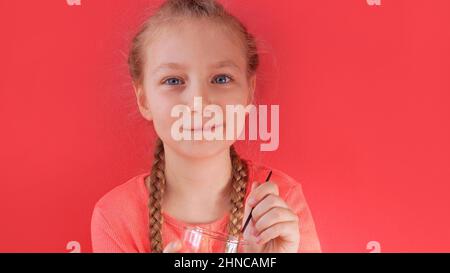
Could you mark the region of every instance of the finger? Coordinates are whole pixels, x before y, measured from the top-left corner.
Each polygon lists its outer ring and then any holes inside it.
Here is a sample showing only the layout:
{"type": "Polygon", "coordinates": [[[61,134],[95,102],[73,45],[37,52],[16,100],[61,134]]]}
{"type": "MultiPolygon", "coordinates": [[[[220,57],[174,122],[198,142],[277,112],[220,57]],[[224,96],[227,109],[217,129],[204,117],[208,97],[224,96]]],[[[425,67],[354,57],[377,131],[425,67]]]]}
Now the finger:
{"type": "MultiPolygon", "coordinates": [[[[250,212],[252,208],[249,204],[248,201],[246,201],[244,207],[244,212],[243,216],[244,222],[249,216],[250,212]]],[[[251,186],[250,193],[257,187],[259,186],[259,182],[255,182],[257,181],[253,182],[251,186]]],[[[250,197],[250,194],[249,195],[246,200],[250,197]]]]}
{"type": "Polygon", "coordinates": [[[277,207],[273,208],[272,208],[266,213],[262,216],[260,218],[255,224],[255,228],[257,232],[258,235],[266,229],[277,223],[284,222],[298,222],[298,216],[289,209],[277,207]]]}
{"type": "Polygon", "coordinates": [[[271,209],[277,207],[284,208],[288,209],[289,208],[285,201],[277,195],[269,194],[254,207],[252,214],[252,219],[256,222],[266,213],[271,209]]]}
{"type": "Polygon", "coordinates": [[[263,198],[269,194],[278,195],[279,195],[279,192],[278,185],[272,182],[265,182],[256,187],[249,195],[247,201],[249,205],[249,206],[253,207],[259,203],[263,198]]]}
{"type": "Polygon", "coordinates": [[[170,243],[164,248],[163,253],[173,253],[179,251],[181,248],[181,242],[178,240],[170,243]]]}
{"type": "Polygon", "coordinates": [[[265,244],[271,240],[272,240],[279,237],[283,237],[286,241],[290,241],[294,242],[298,240],[299,234],[296,223],[294,222],[282,222],[276,224],[265,230],[259,235],[257,240],[258,244],[265,244]]]}

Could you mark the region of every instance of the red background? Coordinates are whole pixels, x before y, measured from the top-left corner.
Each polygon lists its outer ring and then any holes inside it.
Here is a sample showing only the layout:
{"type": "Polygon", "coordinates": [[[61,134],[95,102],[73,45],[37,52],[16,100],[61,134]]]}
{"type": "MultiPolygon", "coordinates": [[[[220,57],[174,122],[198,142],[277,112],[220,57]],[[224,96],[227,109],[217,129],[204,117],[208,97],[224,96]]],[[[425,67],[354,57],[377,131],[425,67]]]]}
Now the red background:
{"type": "MultiPolygon", "coordinates": [[[[365,0],[340,0],[279,1],[263,0],[241,1],[221,1],[248,25],[258,38],[263,61],[257,88],[259,104],[280,104],[280,146],[276,152],[260,153],[256,142],[247,150],[241,149],[243,156],[282,170],[301,182],[314,217],[324,252],[368,252],[365,245],[370,241],[379,241],[382,252],[450,251],[450,122],[450,0],[382,0],[382,6],[369,6],[365,0]]],[[[82,0],[82,6],[68,6],[64,0],[33,1],[29,0],[14,1],[0,0],[0,129],[0,252],[67,252],[66,245],[69,241],[79,241],[82,252],[90,252],[90,217],[95,202],[109,190],[150,168],[153,139],[152,126],[141,118],[136,105],[126,64],[127,47],[138,24],[145,16],[145,8],[157,6],[159,1],[82,0]]]]}

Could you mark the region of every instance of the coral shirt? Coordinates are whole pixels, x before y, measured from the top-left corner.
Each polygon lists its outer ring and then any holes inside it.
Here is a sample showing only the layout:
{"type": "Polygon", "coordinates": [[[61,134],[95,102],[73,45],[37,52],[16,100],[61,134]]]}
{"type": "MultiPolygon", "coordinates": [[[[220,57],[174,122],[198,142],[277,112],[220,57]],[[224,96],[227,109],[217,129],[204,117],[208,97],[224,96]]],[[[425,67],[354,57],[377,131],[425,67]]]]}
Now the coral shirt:
{"type": "MultiPolygon", "coordinates": [[[[91,226],[91,231],[93,252],[150,252],[150,246],[148,236],[148,191],[143,179],[150,174],[148,172],[139,175],[118,186],[105,195],[97,202],[93,211],[91,226]]],[[[299,252],[321,252],[319,241],[312,216],[303,194],[301,185],[297,181],[278,170],[273,170],[271,181],[278,185],[280,197],[296,212],[300,220],[300,239],[299,252]]],[[[181,238],[180,227],[191,224],[182,222],[162,211],[163,218],[162,234],[164,246],[173,241],[181,238]]],[[[247,198],[253,181],[263,182],[270,170],[266,167],[247,161],[249,169],[249,178],[245,198],[247,198]]],[[[226,213],[223,217],[211,223],[195,225],[211,230],[227,233],[227,228],[229,213],[226,213]]]]}

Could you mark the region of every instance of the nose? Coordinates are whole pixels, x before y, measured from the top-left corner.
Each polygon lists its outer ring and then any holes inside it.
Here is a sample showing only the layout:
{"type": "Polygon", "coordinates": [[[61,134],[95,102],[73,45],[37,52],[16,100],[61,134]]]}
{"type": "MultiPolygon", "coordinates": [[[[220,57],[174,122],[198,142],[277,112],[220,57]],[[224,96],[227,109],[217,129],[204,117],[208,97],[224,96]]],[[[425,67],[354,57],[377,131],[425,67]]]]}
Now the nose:
{"type": "Polygon", "coordinates": [[[189,108],[191,112],[191,120],[193,128],[201,128],[207,121],[204,115],[204,110],[206,106],[213,103],[212,99],[213,95],[210,90],[211,86],[209,86],[208,82],[203,79],[197,78],[199,79],[192,80],[185,90],[183,91],[184,99],[183,97],[185,103],[189,108]]]}
{"type": "Polygon", "coordinates": [[[208,84],[200,81],[194,81],[196,82],[191,82],[191,85],[184,92],[185,96],[184,99],[185,103],[191,110],[193,112],[201,111],[203,109],[199,109],[199,104],[204,105],[212,104],[211,103],[211,97],[208,84]]]}

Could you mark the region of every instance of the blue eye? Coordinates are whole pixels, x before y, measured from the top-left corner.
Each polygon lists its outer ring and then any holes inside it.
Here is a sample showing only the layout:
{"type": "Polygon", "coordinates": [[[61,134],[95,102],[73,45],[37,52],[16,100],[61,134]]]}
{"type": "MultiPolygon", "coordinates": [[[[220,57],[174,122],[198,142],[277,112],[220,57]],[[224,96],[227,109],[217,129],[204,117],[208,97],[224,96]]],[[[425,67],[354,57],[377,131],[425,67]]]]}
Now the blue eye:
{"type": "Polygon", "coordinates": [[[181,80],[177,78],[170,78],[166,80],[162,83],[169,85],[178,85],[183,84],[182,80],[181,80]]]}
{"type": "Polygon", "coordinates": [[[214,83],[220,84],[224,84],[228,83],[232,81],[232,78],[230,76],[224,75],[220,75],[216,77],[213,80],[214,83]]]}

